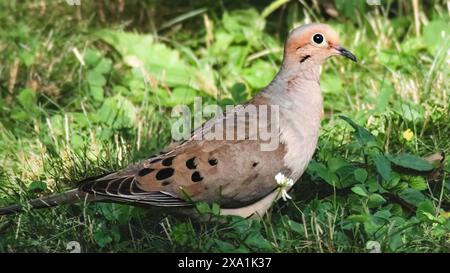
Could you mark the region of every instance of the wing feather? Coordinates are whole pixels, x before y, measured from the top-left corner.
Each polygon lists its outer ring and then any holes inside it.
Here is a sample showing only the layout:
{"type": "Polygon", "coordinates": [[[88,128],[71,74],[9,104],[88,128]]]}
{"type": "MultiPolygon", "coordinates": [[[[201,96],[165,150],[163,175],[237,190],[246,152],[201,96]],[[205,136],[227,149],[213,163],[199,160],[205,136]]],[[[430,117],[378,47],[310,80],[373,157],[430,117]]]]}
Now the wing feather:
{"type": "Polygon", "coordinates": [[[123,202],[136,203],[155,206],[172,207],[182,207],[191,206],[191,204],[173,195],[157,191],[145,191],[141,189],[136,185],[136,181],[134,175],[127,174],[122,176],[118,175],[115,176],[110,174],[106,176],[89,181],[85,181],[79,188],[79,190],[106,198],[106,199],[123,202]]]}

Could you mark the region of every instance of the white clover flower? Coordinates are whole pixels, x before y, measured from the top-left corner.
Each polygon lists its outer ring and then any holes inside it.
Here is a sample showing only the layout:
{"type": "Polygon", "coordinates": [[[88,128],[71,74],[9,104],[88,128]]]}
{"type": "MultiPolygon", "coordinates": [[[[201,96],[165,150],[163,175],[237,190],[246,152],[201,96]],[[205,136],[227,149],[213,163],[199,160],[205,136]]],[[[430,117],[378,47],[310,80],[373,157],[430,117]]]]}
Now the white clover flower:
{"type": "Polygon", "coordinates": [[[381,253],[381,246],[379,242],[377,241],[368,241],[366,244],[366,249],[369,250],[369,253],[381,253]]]}
{"type": "Polygon", "coordinates": [[[289,179],[285,177],[282,173],[278,173],[275,177],[275,179],[277,182],[278,186],[280,189],[281,196],[284,201],[287,201],[288,199],[292,199],[292,197],[288,195],[287,190],[288,190],[293,186],[294,182],[292,179],[289,179]]]}

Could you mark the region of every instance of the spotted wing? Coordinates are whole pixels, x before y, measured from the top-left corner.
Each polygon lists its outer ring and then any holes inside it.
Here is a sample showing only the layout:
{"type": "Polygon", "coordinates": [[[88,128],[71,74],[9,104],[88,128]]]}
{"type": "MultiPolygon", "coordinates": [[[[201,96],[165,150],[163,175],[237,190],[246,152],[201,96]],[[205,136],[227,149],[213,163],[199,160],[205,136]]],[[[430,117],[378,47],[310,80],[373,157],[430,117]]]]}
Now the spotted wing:
{"type": "MultiPolygon", "coordinates": [[[[213,131],[216,125],[222,121],[219,119],[206,123],[202,130],[196,130],[192,138],[184,143],[174,147],[167,152],[148,159],[135,166],[121,172],[115,173],[86,183],[80,187],[82,191],[102,196],[109,199],[120,201],[128,201],[160,206],[188,206],[194,201],[216,202],[225,208],[240,207],[251,203],[262,198],[274,190],[277,186],[274,178],[277,173],[284,170],[283,159],[285,152],[284,144],[280,144],[275,150],[262,152],[258,138],[253,140],[248,137],[240,140],[210,140],[204,139],[196,140],[195,136],[213,131]]],[[[243,127],[247,128],[249,123],[245,123],[243,127]]]]}

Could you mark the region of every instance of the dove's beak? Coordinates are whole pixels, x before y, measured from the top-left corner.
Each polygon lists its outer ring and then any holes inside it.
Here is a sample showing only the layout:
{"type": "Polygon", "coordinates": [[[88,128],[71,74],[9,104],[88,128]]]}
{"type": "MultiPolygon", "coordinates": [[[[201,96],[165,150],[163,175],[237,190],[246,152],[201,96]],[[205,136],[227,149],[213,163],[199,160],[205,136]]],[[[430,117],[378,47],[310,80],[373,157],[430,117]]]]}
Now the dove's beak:
{"type": "Polygon", "coordinates": [[[346,49],[340,46],[338,46],[334,48],[338,51],[338,54],[350,59],[355,62],[357,62],[357,59],[355,55],[346,49]]]}

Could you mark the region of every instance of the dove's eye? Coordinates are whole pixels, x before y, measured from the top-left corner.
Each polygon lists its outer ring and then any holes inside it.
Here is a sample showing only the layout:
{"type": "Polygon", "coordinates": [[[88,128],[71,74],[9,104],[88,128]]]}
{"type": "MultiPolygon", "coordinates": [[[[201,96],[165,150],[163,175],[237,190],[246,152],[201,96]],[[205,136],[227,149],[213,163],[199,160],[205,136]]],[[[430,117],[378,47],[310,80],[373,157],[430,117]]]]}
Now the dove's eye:
{"type": "Polygon", "coordinates": [[[325,38],[324,38],[323,34],[319,33],[317,33],[312,36],[312,42],[315,44],[320,45],[324,43],[325,42],[325,38]]]}

